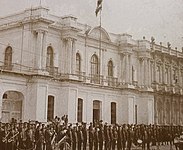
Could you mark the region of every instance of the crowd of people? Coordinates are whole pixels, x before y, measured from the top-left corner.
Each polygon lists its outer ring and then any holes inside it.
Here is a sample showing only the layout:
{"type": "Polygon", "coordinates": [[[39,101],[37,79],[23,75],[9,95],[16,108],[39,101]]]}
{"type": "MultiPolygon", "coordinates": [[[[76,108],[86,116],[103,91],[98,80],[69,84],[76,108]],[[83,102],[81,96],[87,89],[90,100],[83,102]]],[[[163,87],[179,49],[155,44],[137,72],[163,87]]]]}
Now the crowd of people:
{"type": "Polygon", "coordinates": [[[134,147],[140,147],[144,150],[146,149],[149,150],[157,149],[161,145],[168,145],[173,146],[177,149],[183,150],[183,147],[180,147],[181,145],[179,140],[183,133],[183,126],[168,126],[136,124],[121,124],[123,125],[116,124],[112,125],[105,123],[101,120],[94,123],[87,124],[83,122],[74,124],[68,123],[68,117],[69,116],[65,115],[60,118],[56,116],[53,120],[46,123],[42,123],[37,121],[19,122],[13,119],[10,123],[0,123],[0,149],[3,150],[63,150],[61,149],[84,150],[88,149],[91,150],[130,150],[134,147]]]}

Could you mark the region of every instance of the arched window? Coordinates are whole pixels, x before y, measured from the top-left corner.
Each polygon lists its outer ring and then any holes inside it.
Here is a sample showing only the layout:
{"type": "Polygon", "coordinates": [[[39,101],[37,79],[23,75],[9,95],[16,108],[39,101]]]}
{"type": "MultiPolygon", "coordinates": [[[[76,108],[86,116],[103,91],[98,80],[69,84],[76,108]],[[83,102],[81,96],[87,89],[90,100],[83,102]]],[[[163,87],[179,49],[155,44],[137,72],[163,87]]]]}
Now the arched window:
{"type": "Polygon", "coordinates": [[[108,63],[108,76],[113,77],[113,63],[111,59],[108,63]]]}
{"type": "Polygon", "coordinates": [[[22,105],[23,107],[22,103],[24,99],[24,97],[22,93],[17,91],[7,91],[3,94],[2,105],[2,116],[1,121],[6,123],[7,122],[8,122],[13,118],[17,120],[18,122],[21,118],[22,120],[22,105]]]}
{"type": "Polygon", "coordinates": [[[116,124],[116,103],[115,102],[111,102],[111,124],[116,124]]]}
{"type": "Polygon", "coordinates": [[[7,99],[7,94],[5,94],[7,93],[3,94],[3,99],[7,99]]]}
{"type": "Polygon", "coordinates": [[[76,73],[80,73],[81,71],[81,58],[79,53],[76,53],[76,73]]]}
{"type": "Polygon", "coordinates": [[[83,106],[83,99],[79,98],[78,99],[78,107],[77,116],[77,120],[78,122],[82,122],[83,106]]]}
{"type": "Polygon", "coordinates": [[[12,48],[9,46],[8,46],[5,51],[4,63],[5,69],[11,70],[12,68],[12,48]]]}
{"type": "Polygon", "coordinates": [[[175,85],[178,81],[177,70],[175,69],[173,69],[173,81],[175,85]]]}
{"type": "Polygon", "coordinates": [[[135,81],[136,79],[135,74],[135,70],[133,65],[132,68],[132,81],[135,81]]]}
{"type": "Polygon", "coordinates": [[[99,84],[100,82],[99,67],[99,63],[98,58],[96,54],[94,54],[91,59],[91,83],[95,83],[99,84]]]}
{"type": "Polygon", "coordinates": [[[91,75],[98,75],[99,73],[99,65],[98,58],[96,54],[94,54],[91,58],[91,75]]]}
{"type": "Polygon", "coordinates": [[[47,54],[46,67],[49,68],[53,67],[54,63],[53,59],[54,61],[53,54],[53,50],[51,46],[50,45],[47,49],[47,54]]]}
{"type": "Polygon", "coordinates": [[[156,81],[159,83],[161,83],[161,77],[160,70],[161,72],[160,68],[161,70],[160,66],[157,66],[156,71],[156,81]]]}
{"type": "Polygon", "coordinates": [[[171,110],[169,101],[167,101],[166,104],[166,123],[169,124],[170,124],[170,110],[171,110]]]}
{"type": "Polygon", "coordinates": [[[48,105],[47,110],[47,120],[49,121],[53,119],[54,117],[54,96],[50,96],[49,94],[48,99],[48,103],[47,107],[48,105]]]}
{"type": "Polygon", "coordinates": [[[174,123],[177,124],[178,122],[178,117],[179,109],[179,105],[176,101],[173,106],[174,110],[173,109],[174,112],[173,113],[174,123]]]}
{"type": "Polygon", "coordinates": [[[165,84],[168,84],[169,83],[168,78],[168,70],[169,72],[168,68],[165,68],[165,76],[164,74],[165,78],[165,84]]]}
{"type": "Polygon", "coordinates": [[[158,120],[158,124],[162,124],[163,122],[163,104],[160,99],[159,99],[157,103],[157,108],[158,120]]]}

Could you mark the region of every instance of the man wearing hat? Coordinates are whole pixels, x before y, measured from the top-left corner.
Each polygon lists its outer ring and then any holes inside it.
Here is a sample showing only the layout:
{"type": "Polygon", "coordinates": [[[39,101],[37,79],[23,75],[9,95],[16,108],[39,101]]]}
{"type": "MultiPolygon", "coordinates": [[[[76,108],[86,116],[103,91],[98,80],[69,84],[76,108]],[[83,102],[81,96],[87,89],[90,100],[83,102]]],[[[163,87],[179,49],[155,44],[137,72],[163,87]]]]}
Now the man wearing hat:
{"type": "Polygon", "coordinates": [[[78,150],[81,150],[82,145],[83,141],[83,135],[82,130],[82,126],[79,126],[77,133],[78,141],[78,150]]]}
{"type": "Polygon", "coordinates": [[[87,142],[87,132],[86,123],[83,123],[82,131],[83,137],[83,150],[86,150],[87,142]]]}

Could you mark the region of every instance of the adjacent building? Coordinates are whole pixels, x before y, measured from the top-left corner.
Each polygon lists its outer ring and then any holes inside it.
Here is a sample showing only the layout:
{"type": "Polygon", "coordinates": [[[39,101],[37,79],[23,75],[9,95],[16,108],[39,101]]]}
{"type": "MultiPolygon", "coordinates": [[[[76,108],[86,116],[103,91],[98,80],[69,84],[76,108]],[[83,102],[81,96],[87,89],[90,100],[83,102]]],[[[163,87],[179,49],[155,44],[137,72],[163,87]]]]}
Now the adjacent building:
{"type": "Polygon", "coordinates": [[[116,34],[107,32],[104,28],[99,26],[93,27],[78,22],[76,17],[72,16],[55,16],[49,13],[49,9],[42,7],[35,7],[19,13],[0,18],[0,117],[2,122],[7,122],[12,118],[25,121],[30,120],[38,120],[44,122],[57,116],[61,116],[65,114],[69,115],[69,122],[91,122],[96,120],[100,120],[111,123],[128,123],[132,124],[137,123],[154,124],[172,124],[183,125],[183,53],[176,49],[172,49],[170,44],[164,47],[161,43],[156,45],[154,38],[149,41],[144,38],[141,40],[134,40],[131,35],[125,34],[116,34]]]}

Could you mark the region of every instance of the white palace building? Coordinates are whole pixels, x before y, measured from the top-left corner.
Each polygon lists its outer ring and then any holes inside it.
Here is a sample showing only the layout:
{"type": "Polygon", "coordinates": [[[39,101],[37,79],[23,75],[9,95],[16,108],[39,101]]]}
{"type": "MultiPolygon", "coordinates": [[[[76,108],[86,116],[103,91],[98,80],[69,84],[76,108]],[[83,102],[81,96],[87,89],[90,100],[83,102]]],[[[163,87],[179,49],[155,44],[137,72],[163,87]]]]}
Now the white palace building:
{"type": "Polygon", "coordinates": [[[131,35],[108,33],[103,27],[92,27],[78,22],[76,17],[72,16],[55,16],[49,13],[48,9],[44,7],[36,7],[19,13],[0,18],[0,117],[2,122],[7,122],[12,118],[19,120],[27,121],[30,119],[44,122],[58,116],[68,115],[69,121],[73,123],[80,122],[92,122],[95,120],[101,120],[112,124],[117,123],[121,124],[125,123],[136,124],[134,123],[154,124],[152,123],[168,125],[167,124],[183,125],[183,52],[171,48],[171,45],[165,46],[161,44],[156,44],[153,38],[149,42],[144,38],[141,40],[134,40],[131,35]]]}

